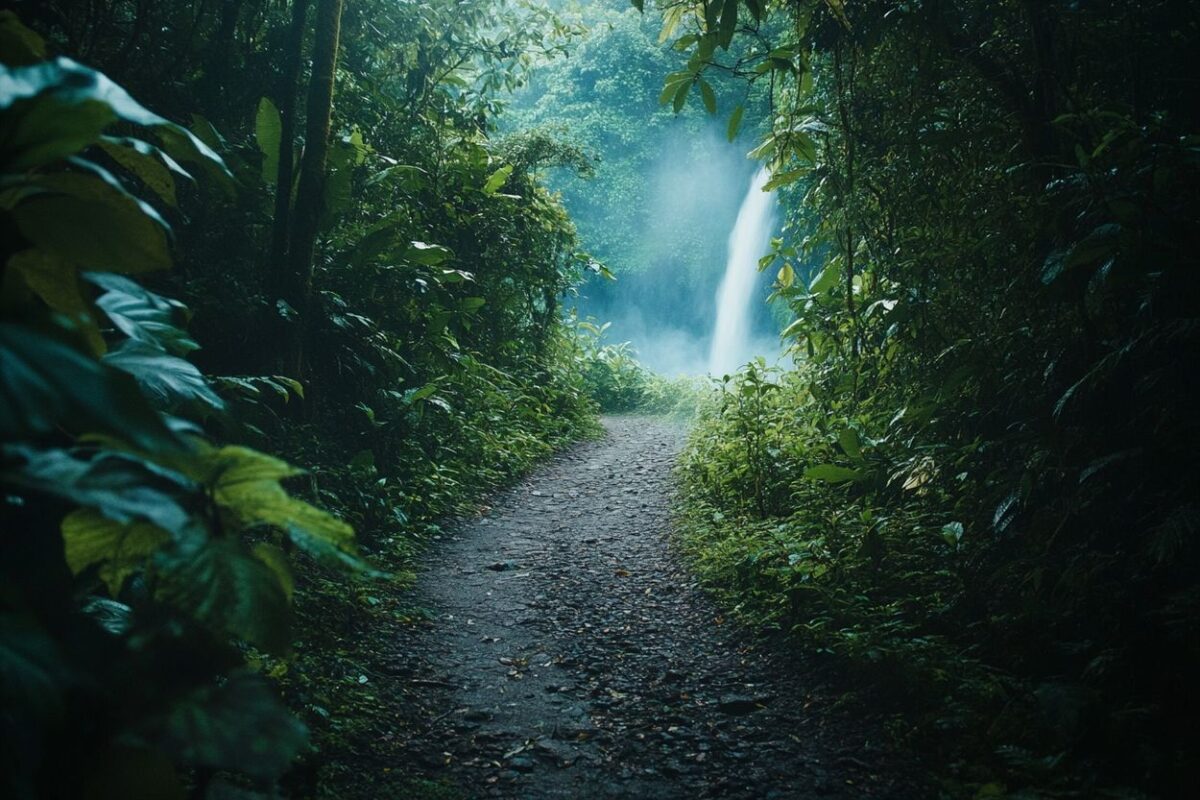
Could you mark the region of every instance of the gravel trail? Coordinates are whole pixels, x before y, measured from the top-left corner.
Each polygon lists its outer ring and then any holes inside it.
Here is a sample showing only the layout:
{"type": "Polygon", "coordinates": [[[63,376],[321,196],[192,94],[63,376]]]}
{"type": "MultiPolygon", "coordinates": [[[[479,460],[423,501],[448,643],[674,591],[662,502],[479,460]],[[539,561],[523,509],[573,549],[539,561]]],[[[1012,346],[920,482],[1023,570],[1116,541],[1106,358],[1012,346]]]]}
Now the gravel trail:
{"type": "Polygon", "coordinates": [[[684,432],[668,422],[640,417],[605,418],[605,437],[565,451],[513,489],[497,497],[481,516],[454,524],[432,550],[416,587],[417,603],[429,610],[430,620],[405,643],[412,685],[419,688],[424,721],[404,748],[426,776],[456,784],[468,798],[907,798],[923,796],[912,788],[913,767],[885,751],[875,725],[829,709],[833,699],[798,667],[732,626],[700,591],[669,545],[672,469],[684,432]]]}

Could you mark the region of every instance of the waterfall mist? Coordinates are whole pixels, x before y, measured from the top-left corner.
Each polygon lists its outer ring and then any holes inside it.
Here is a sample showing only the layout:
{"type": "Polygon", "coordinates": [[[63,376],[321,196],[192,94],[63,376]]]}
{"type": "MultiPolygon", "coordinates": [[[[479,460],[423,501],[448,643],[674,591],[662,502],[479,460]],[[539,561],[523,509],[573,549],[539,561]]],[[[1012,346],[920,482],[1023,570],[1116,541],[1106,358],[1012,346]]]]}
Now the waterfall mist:
{"type": "MultiPolygon", "coordinates": [[[[585,246],[590,246],[587,233],[599,226],[610,236],[620,231],[619,249],[596,248],[595,256],[621,256],[607,261],[617,275],[617,282],[594,280],[584,286],[577,305],[580,315],[611,322],[608,342],[630,341],[644,365],[664,375],[699,375],[709,371],[719,305],[717,290],[729,262],[731,237],[743,206],[751,200],[757,208],[750,215],[761,235],[740,234],[748,270],[739,272],[740,311],[736,318],[736,343],[723,348],[735,359],[778,354],[777,326],[767,306],[768,282],[757,271],[757,259],[766,253],[772,231],[774,199],[759,190],[749,199],[745,192],[756,166],[745,158],[743,146],[729,144],[717,126],[689,130],[680,126],[660,136],[653,161],[638,165],[635,204],[612,206],[600,195],[583,193],[568,198],[568,209],[579,222],[585,246]]],[[[606,179],[606,163],[599,164],[595,183],[606,179]]]]}
{"type": "Polygon", "coordinates": [[[756,355],[765,355],[750,337],[750,306],[759,277],[758,262],[768,249],[774,225],[774,196],[762,190],[771,175],[765,167],[758,170],[752,180],[729,237],[726,269],[717,292],[717,308],[708,361],[708,372],[717,376],[735,371],[741,365],[756,355]]]}

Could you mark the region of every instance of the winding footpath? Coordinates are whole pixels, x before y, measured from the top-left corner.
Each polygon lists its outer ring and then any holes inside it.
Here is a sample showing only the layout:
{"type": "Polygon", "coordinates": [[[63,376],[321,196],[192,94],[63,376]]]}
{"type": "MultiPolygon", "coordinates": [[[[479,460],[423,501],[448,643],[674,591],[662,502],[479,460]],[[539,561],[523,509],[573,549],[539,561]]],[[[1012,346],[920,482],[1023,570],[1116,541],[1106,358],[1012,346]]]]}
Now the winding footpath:
{"type": "Polygon", "coordinates": [[[417,586],[417,602],[429,611],[430,622],[413,631],[404,648],[413,659],[406,671],[419,691],[424,723],[403,746],[409,759],[430,779],[452,783],[470,798],[917,798],[913,766],[886,752],[877,726],[832,710],[827,688],[807,683],[803,669],[737,631],[703,595],[669,546],[672,465],[684,432],[665,421],[632,417],[605,419],[606,436],[566,451],[499,498],[480,516],[455,524],[432,551],[417,586]]]}

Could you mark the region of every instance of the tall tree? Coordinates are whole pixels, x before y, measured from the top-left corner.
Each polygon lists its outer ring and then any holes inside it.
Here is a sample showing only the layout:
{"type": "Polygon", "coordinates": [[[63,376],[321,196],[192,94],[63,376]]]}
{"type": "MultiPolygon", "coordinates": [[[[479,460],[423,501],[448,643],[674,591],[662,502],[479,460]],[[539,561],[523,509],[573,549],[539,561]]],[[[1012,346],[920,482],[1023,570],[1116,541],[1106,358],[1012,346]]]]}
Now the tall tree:
{"type": "MultiPolygon", "coordinates": [[[[329,140],[335,77],[344,0],[319,0],[316,10],[312,70],[306,107],[305,149],[300,165],[299,181],[289,240],[287,266],[280,277],[280,295],[299,315],[299,324],[286,325],[283,346],[283,364],[286,369],[297,375],[302,371],[304,330],[309,318],[314,254],[322,205],[329,140]]],[[[279,191],[286,191],[286,187],[280,186],[279,191]]]]}
{"type": "Polygon", "coordinates": [[[272,293],[278,293],[282,274],[287,268],[291,207],[291,188],[293,184],[295,167],[294,148],[296,125],[298,84],[302,66],[305,28],[310,0],[294,0],[286,47],[286,59],[280,93],[280,112],[281,120],[280,139],[271,245],[268,260],[268,279],[272,293]]]}

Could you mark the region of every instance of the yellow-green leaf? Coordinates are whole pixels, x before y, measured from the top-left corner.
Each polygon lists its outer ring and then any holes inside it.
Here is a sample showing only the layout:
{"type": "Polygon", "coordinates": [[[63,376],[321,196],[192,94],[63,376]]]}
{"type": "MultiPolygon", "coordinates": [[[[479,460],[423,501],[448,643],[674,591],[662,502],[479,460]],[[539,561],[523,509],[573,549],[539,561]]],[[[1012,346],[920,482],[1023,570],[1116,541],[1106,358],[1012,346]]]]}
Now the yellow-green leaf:
{"type": "Polygon", "coordinates": [[[93,308],[81,290],[78,269],[73,265],[50,253],[35,249],[27,249],[12,256],[9,260],[5,278],[6,295],[10,289],[7,281],[19,279],[51,309],[64,315],[72,320],[85,337],[92,352],[101,356],[107,348],[97,325],[93,308]]]}
{"type": "Polygon", "coordinates": [[[795,273],[791,263],[785,263],[779,271],[777,275],[777,281],[780,287],[785,289],[789,288],[793,285],[795,278],[795,273]]]}
{"type": "Polygon", "coordinates": [[[267,566],[276,577],[280,586],[289,602],[293,599],[295,583],[288,558],[281,549],[268,543],[258,543],[252,549],[253,555],[267,566]]]}
{"type": "Polygon", "coordinates": [[[172,207],[177,206],[176,185],[168,164],[173,165],[177,171],[187,175],[169,156],[145,142],[133,139],[120,139],[112,137],[104,137],[99,142],[100,148],[122,167],[138,177],[147,187],[172,207]]]}
{"type": "Polygon", "coordinates": [[[99,565],[99,574],[112,596],[116,596],[127,577],[144,566],[148,557],[170,540],[169,534],[153,524],[139,521],[124,524],[108,519],[93,509],[80,509],[68,515],[63,521],[61,527],[67,564],[75,575],[94,565],[99,565]]]}
{"type": "Polygon", "coordinates": [[[135,273],[170,267],[171,261],[165,224],[150,208],[91,175],[59,174],[38,179],[52,192],[34,196],[18,204],[12,213],[21,234],[34,245],[82,268],[129,273],[135,273]]]}
{"type": "Polygon", "coordinates": [[[282,478],[302,474],[299,470],[280,460],[247,448],[230,446],[211,452],[202,457],[202,475],[196,477],[210,487],[215,501],[228,510],[244,525],[266,524],[284,531],[295,526],[348,552],[354,551],[354,533],[352,527],[327,512],[289,495],[279,483],[282,478]]]}

